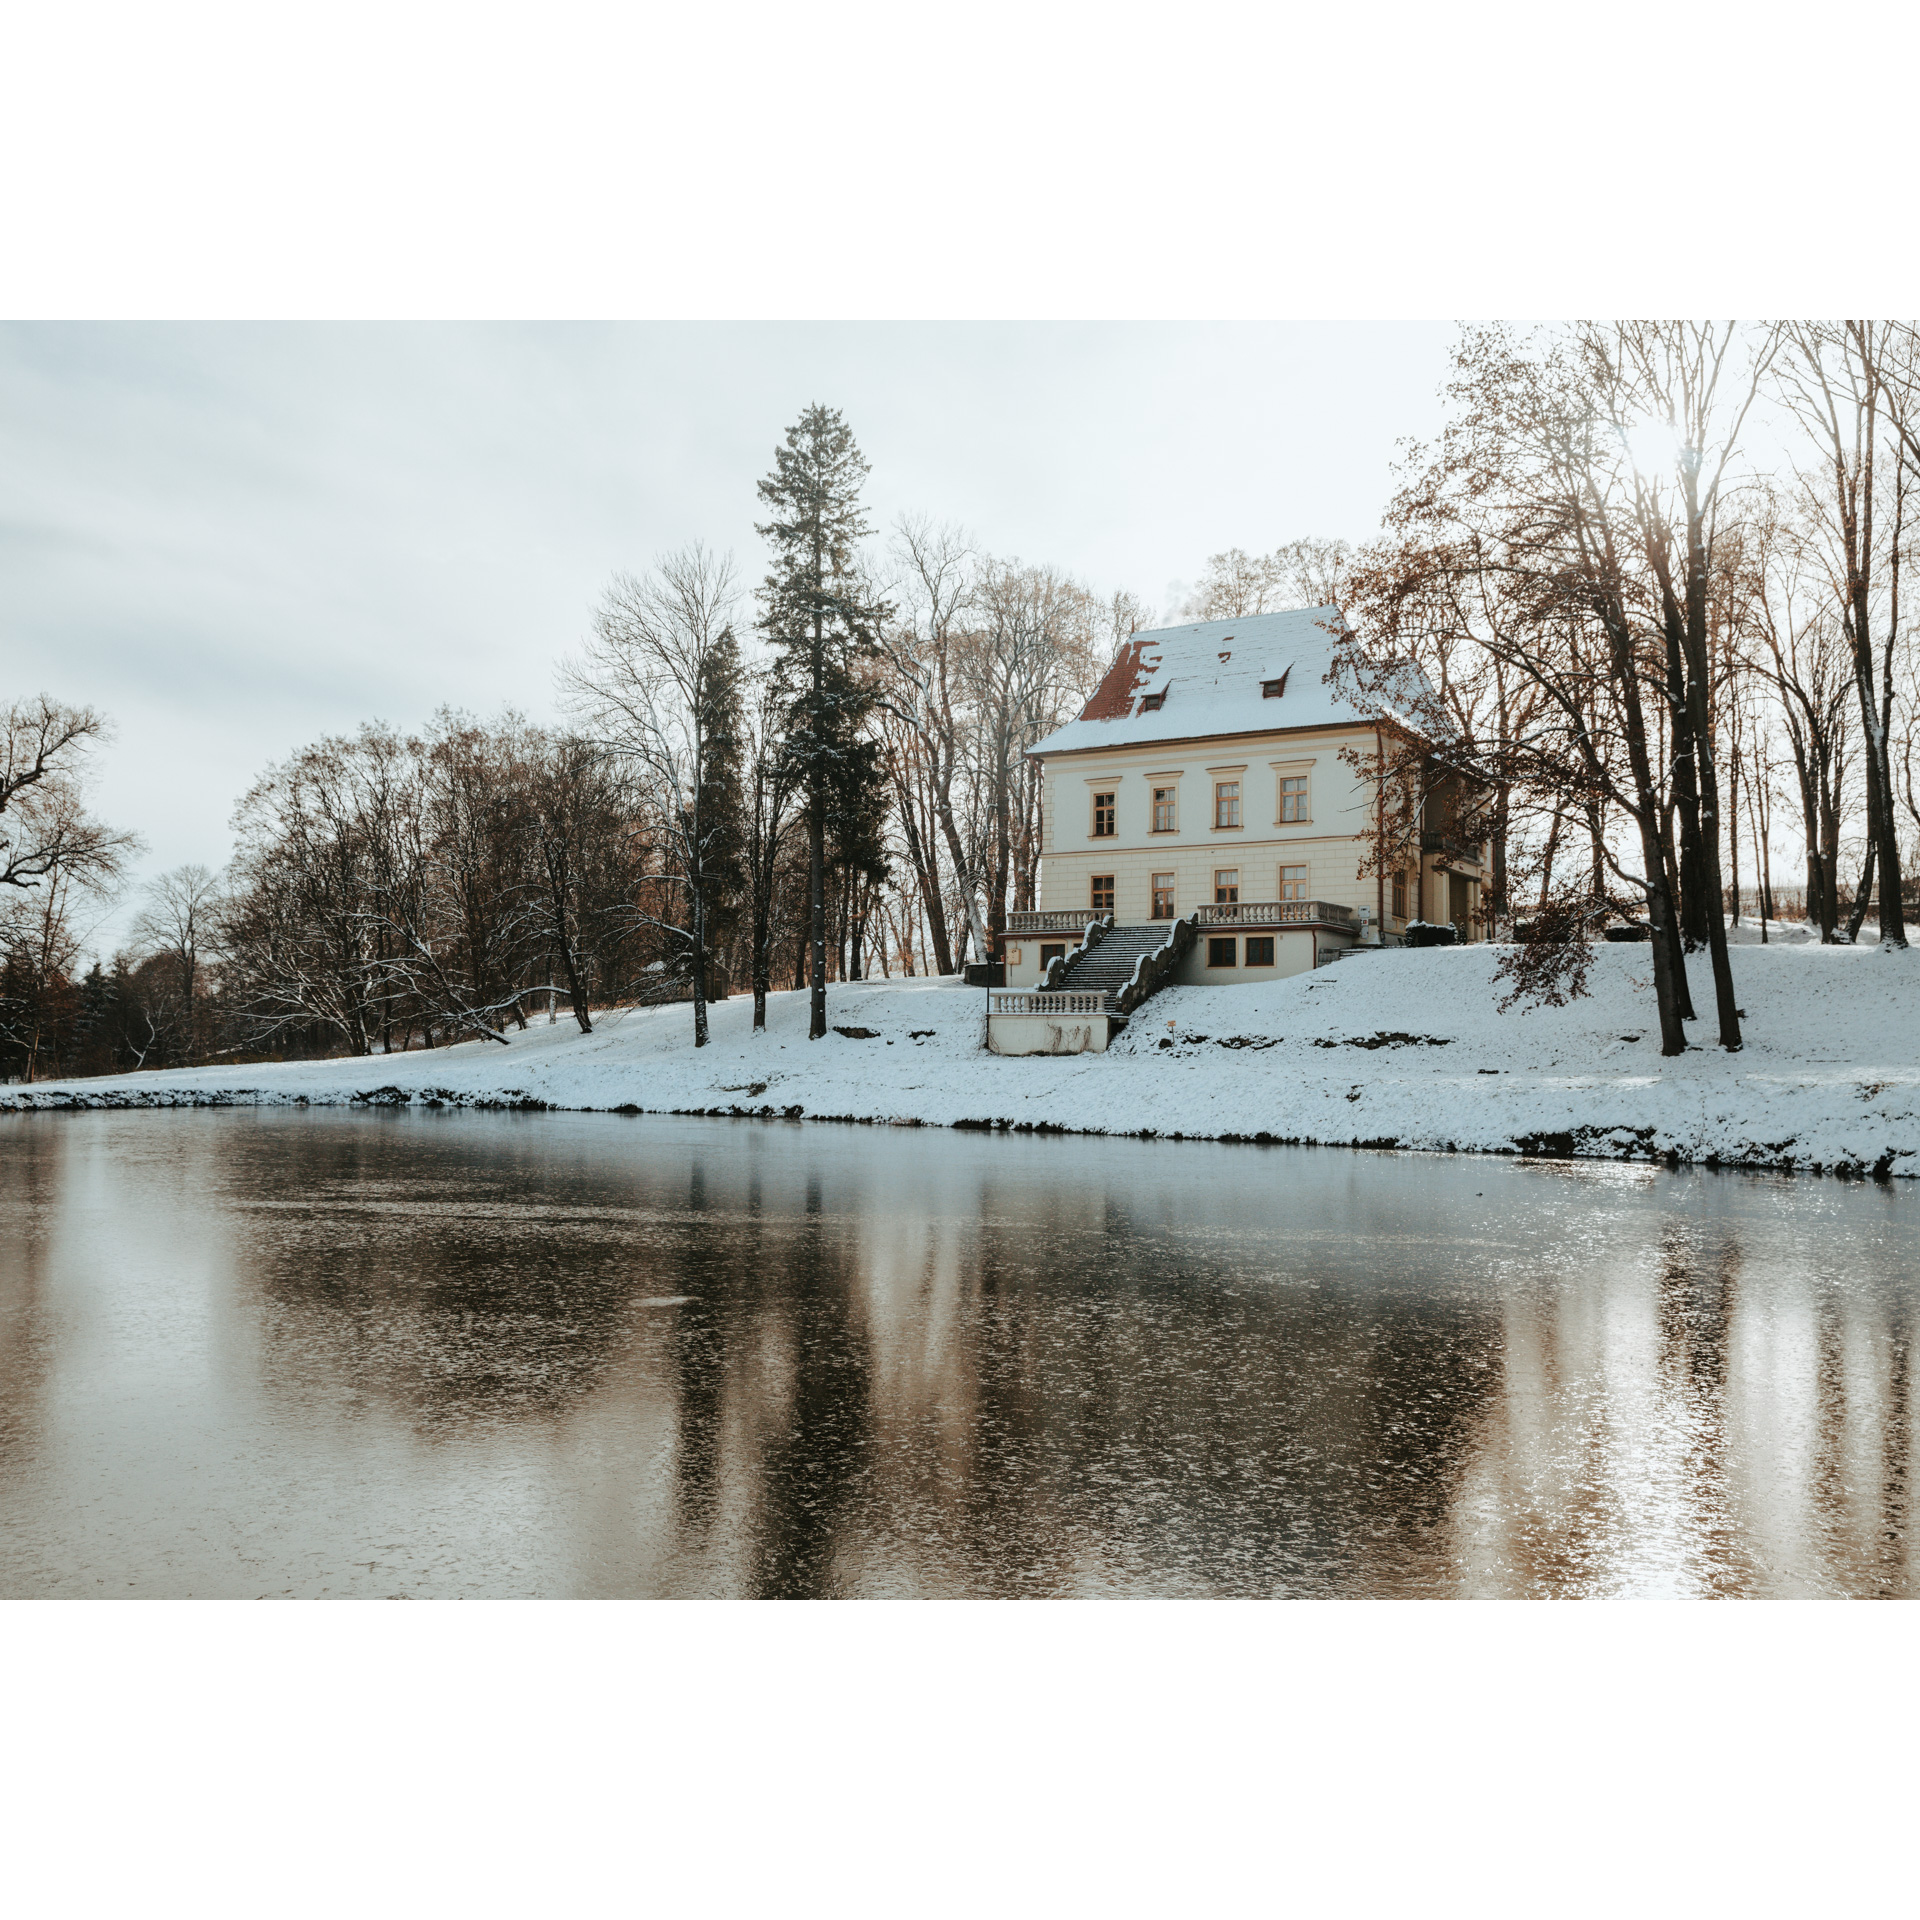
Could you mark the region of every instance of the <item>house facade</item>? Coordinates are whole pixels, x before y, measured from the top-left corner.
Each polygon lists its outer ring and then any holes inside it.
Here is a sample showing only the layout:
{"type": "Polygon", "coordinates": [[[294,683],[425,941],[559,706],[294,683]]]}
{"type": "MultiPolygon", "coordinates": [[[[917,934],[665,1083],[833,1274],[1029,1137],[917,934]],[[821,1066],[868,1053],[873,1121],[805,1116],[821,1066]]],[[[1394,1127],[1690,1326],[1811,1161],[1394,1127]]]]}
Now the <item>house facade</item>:
{"type": "Polygon", "coordinates": [[[1478,937],[1484,848],[1457,845],[1441,830],[1423,833],[1419,852],[1387,866],[1376,783],[1354,763],[1377,755],[1378,731],[1390,718],[1361,713],[1325,684],[1338,612],[1317,608],[1137,633],[1076,719],[1030,749],[1044,767],[1043,839],[1036,908],[1011,914],[1000,946],[1007,988],[1038,986],[1050,960],[1076,947],[1088,923],[1111,916],[1117,930],[1197,917],[1198,934],[1174,977],[1186,984],[1251,982],[1305,972],[1355,944],[1396,944],[1412,920],[1452,921],[1461,940],[1478,937]]]}

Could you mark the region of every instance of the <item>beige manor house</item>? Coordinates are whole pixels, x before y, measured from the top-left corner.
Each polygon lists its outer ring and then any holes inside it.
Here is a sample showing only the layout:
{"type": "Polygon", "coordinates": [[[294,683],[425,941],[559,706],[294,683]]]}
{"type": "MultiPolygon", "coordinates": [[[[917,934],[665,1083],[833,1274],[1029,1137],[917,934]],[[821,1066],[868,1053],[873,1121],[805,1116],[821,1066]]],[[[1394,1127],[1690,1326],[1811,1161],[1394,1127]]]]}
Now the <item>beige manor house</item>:
{"type": "Polygon", "coordinates": [[[1385,717],[1359,711],[1325,683],[1340,614],[1322,607],[1136,633],[1077,718],[1030,749],[1044,765],[1043,836],[1036,910],[1010,914],[1000,949],[1006,991],[994,997],[991,1043],[1007,1052],[1101,1050],[1109,1018],[1122,1018],[1157,985],[1255,983],[1303,973],[1358,945],[1398,945],[1410,921],[1452,922],[1461,941],[1477,937],[1485,847],[1457,844],[1439,821],[1398,871],[1365,872],[1381,822],[1376,784],[1341,755],[1374,756],[1385,717]],[[1073,1032],[1043,1034],[1033,1021],[1057,1029],[1063,991],[1075,1002],[1073,1032]],[[1112,919],[1087,948],[1088,926],[1112,919]]]}

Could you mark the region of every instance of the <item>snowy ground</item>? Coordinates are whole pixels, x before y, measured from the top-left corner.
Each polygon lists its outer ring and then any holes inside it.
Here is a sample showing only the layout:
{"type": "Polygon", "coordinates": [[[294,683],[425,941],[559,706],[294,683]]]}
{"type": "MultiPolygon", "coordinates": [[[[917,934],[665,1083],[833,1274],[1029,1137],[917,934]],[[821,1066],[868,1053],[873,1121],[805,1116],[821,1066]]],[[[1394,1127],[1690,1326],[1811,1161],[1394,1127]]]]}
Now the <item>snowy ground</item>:
{"type": "Polygon", "coordinates": [[[588,1037],[567,1020],[493,1043],[375,1058],[283,1066],[198,1069],[0,1089],[0,1108],[260,1103],[540,1106],[1482,1151],[1552,1153],[1903,1175],[1920,1174],[1920,954],[1783,943],[1738,948],[1734,968],[1748,1045],[1731,1057],[1710,1045],[1711,981],[1703,955],[1692,964],[1693,993],[1709,1015],[1691,1029],[1700,1045],[1677,1059],[1661,1059],[1646,951],[1606,946],[1596,954],[1591,996],[1563,1009],[1500,1014],[1488,947],[1366,954],[1308,975],[1261,986],[1169,989],[1149,1003],[1105,1056],[1002,1058],[982,1050],[984,993],[942,980],[834,986],[829,1020],[874,1035],[807,1042],[805,993],[774,996],[765,1034],[753,1036],[747,998],[712,1008],[713,1045],[696,1053],[685,1006],[604,1015],[588,1037]]]}

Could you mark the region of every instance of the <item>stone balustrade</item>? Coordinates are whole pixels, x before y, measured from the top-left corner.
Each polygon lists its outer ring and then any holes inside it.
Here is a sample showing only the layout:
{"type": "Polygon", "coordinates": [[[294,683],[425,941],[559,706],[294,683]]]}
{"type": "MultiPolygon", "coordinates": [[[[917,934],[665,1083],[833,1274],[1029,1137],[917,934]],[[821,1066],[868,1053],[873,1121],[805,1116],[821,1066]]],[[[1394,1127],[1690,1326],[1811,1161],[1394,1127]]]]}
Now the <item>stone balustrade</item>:
{"type": "Polygon", "coordinates": [[[1345,906],[1319,900],[1295,900],[1276,902],[1245,902],[1201,906],[1194,910],[1200,927],[1226,926],[1247,927],[1283,926],[1321,923],[1343,926],[1358,925],[1358,916],[1354,910],[1345,906]]]}
{"type": "Polygon", "coordinates": [[[1101,993],[1061,991],[1043,993],[1035,992],[997,991],[990,996],[989,1010],[991,1015],[1027,1015],[1084,1016],[1104,1013],[1107,998],[1101,993]]]}
{"type": "Polygon", "coordinates": [[[1079,936],[1096,916],[1086,911],[1043,911],[1021,910],[1008,913],[1003,936],[1030,938],[1045,934],[1060,933],[1079,936]]]}

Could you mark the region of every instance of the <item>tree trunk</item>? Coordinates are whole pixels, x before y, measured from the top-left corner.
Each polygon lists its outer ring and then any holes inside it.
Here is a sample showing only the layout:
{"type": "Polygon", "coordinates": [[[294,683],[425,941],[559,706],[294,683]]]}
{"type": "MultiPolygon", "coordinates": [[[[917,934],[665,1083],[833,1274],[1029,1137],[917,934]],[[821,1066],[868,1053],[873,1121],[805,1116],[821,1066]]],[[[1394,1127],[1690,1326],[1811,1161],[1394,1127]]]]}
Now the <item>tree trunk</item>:
{"type": "Polygon", "coordinates": [[[1550,896],[1552,877],[1562,826],[1563,817],[1561,809],[1556,807],[1553,814],[1544,850],[1540,891],[1535,913],[1543,912],[1550,896]]]}
{"type": "Polygon", "coordinates": [[[756,877],[753,907],[752,957],[753,1032],[765,1031],[767,1002],[770,985],[771,905],[771,878],[769,874],[764,889],[756,877]]]}
{"type": "Polygon", "coordinates": [[[1666,633],[1668,657],[1668,700],[1671,728],[1672,807],[1678,816],[1679,924],[1685,945],[1691,950],[1707,943],[1709,906],[1701,838],[1701,809],[1696,777],[1695,725],[1682,668],[1680,640],[1674,631],[1679,615],[1669,600],[1666,633]]]}
{"type": "Polygon", "coordinates": [[[1683,1007],[1687,1004],[1684,955],[1674,912],[1663,849],[1651,806],[1643,806],[1638,816],[1643,857],[1649,877],[1647,899],[1658,1012],[1661,1029],[1663,1056],[1679,1055],[1687,1049],[1683,1007]]]}
{"type": "Polygon", "coordinates": [[[1637,804],[1634,813],[1640,837],[1651,934],[1652,960],[1664,1057],[1683,1053],[1687,1046],[1682,1010],[1686,982],[1662,836],[1658,798],[1648,750],[1648,739],[1628,623],[1614,595],[1596,591],[1593,604],[1607,635],[1613,675],[1622,701],[1625,737],[1637,804]]]}
{"type": "Polygon", "coordinates": [[[1715,995],[1719,1044],[1728,1051],[1740,1050],[1743,1043],[1732,975],[1724,914],[1724,889],[1720,865],[1720,815],[1719,782],[1708,708],[1709,664],[1707,642],[1707,562],[1699,512],[1688,480],[1687,602],[1684,641],[1687,672],[1687,714],[1698,783],[1693,832],[1715,995]]]}
{"type": "Polygon", "coordinates": [[[1738,846],[1739,830],[1739,761],[1737,747],[1729,756],[1727,797],[1729,826],[1728,841],[1728,872],[1732,903],[1731,920],[1733,925],[1739,926],[1742,907],[1741,878],[1738,846]]]}
{"type": "Polygon", "coordinates": [[[1876,873],[1877,845],[1870,838],[1861,877],[1855,891],[1855,896],[1846,931],[1846,944],[1856,943],[1872,897],[1876,873]]]}
{"type": "Polygon", "coordinates": [[[816,763],[809,780],[809,983],[810,995],[809,1040],[823,1038],[827,1030],[826,1009],[825,804],[824,778],[816,763]]]}
{"type": "MultiPolygon", "coordinates": [[[[942,794],[939,806],[939,818],[953,864],[960,897],[966,913],[967,924],[976,950],[984,953],[986,949],[986,931],[980,917],[974,876],[965,858],[949,798],[942,794]]],[[[960,960],[964,960],[964,937],[960,960]]]]}
{"type": "Polygon", "coordinates": [[[1482,905],[1486,933],[1491,937],[1497,915],[1511,919],[1511,904],[1508,899],[1508,812],[1510,804],[1510,788],[1500,784],[1495,790],[1495,802],[1490,831],[1492,873],[1491,902],[1483,898],[1482,905]]]}
{"type": "Polygon", "coordinates": [[[588,998],[578,965],[574,942],[569,931],[563,923],[559,949],[571,1008],[581,1033],[587,1034],[593,1031],[588,1004],[588,998]]]}
{"type": "Polygon", "coordinates": [[[706,991],[707,972],[706,921],[703,893],[696,869],[696,876],[692,887],[693,923],[693,937],[691,970],[695,1044],[696,1050],[708,1044],[709,1032],[706,991]]]}
{"type": "Polygon", "coordinates": [[[911,794],[903,784],[899,792],[901,818],[911,860],[920,883],[932,945],[936,972],[942,976],[954,971],[940,887],[937,845],[921,834],[911,794]]]}
{"type": "Polygon", "coordinates": [[[1671,948],[1671,975],[1679,1018],[1683,1021],[1695,1019],[1697,1014],[1691,999],[1685,964],[1685,942],[1677,906],[1679,890],[1673,828],[1673,809],[1669,808],[1657,837],[1661,855],[1661,873],[1670,908],[1667,927],[1671,948]]]}

